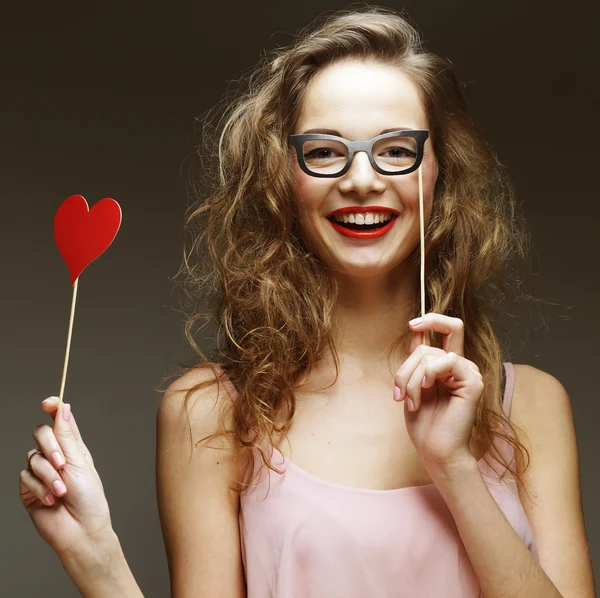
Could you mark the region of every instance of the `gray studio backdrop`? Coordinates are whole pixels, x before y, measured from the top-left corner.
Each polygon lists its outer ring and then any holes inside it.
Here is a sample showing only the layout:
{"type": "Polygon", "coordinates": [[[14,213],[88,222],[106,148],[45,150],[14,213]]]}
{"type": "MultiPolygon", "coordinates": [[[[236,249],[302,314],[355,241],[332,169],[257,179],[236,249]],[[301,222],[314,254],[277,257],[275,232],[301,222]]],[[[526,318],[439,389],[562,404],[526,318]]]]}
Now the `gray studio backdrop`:
{"type": "MultiPolygon", "coordinates": [[[[169,596],[168,570],[158,515],[155,486],[155,424],[159,379],[192,355],[184,339],[172,278],[179,267],[188,171],[193,162],[194,119],[215,104],[245,69],[254,64],[266,49],[292,42],[292,34],[323,12],[345,7],[348,3],[332,1],[289,3],[272,1],[259,3],[162,3],[156,6],[108,5],[29,4],[4,10],[0,28],[1,115],[0,156],[2,335],[0,362],[5,414],[1,439],[4,465],[0,511],[0,596],[10,598],[79,596],[54,553],[37,534],[18,498],[18,479],[37,424],[52,422],[39,405],[45,397],[59,393],[72,293],[67,270],[53,242],[52,223],[58,204],[71,194],[83,194],[91,206],[105,196],[116,198],[123,210],[123,222],[115,242],[81,275],[65,394],[103,480],[115,528],[133,572],[147,598],[169,596]]],[[[450,59],[466,85],[473,116],[509,170],[533,236],[533,268],[528,289],[560,305],[521,310],[512,337],[510,362],[531,364],[558,377],[571,396],[579,444],[584,511],[594,564],[600,563],[600,485],[597,470],[599,406],[595,389],[599,331],[597,176],[600,162],[596,80],[599,53],[592,40],[592,2],[573,4],[568,12],[556,1],[383,2],[379,4],[407,10],[422,31],[428,48],[450,59]]],[[[214,338],[205,338],[201,345],[208,350],[214,338]]]]}

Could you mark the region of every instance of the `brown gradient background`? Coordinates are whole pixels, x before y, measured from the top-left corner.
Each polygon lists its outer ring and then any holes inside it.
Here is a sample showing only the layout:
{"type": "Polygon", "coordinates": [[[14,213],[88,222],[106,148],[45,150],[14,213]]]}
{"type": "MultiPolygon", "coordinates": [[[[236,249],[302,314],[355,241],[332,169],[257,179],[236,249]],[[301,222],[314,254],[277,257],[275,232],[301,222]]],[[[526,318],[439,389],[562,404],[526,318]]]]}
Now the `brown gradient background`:
{"type": "MultiPolygon", "coordinates": [[[[60,389],[72,293],[67,270],[53,242],[53,217],[61,202],[71,194],[82,194],[91,206],[104,197],[114,197],[124,210],[120,232],[108,250],[81,274],[65,393],[103,480],[115,528],[136,579],[147,598],[169,596],[168,570],[158,516],[155,486],[155,424],[159,379],[192,354],[185,341],[173,278],[181,261],[181,233],[187,199],[189,170],[194,160],[194,118],[208,111],[265,50],[292,42],[292,34],[320,14],[349,5],[338,1],[240,2],[151,4],[25,3],[22,9],[4,8],[0,22],[1,114],[0,159],[2,321],[1,364],[4,400],[3,460],[0,595],[12,598],[80,596],[55,555],[37,534],[18,497],[18,479],[37,424],[51,422],[39,403],[60,389]]],[[[526,288],[559,304],[555,307],[519,308],[518,318],[509,318],[512,362],[531,364],[558,377],[571,396],[579,443],[584,511],[594,562],[600,561],[598,401],[596,386],[599,329],[598,256],[598,51],[592,2],[523,1],[415,1],[379,3],[406,10],[421,28],[427,48],[449,58],[466,85],[473,116],[509,170],[533,235],[532,264],[526,288]]],[[[204,349],[212,348],[214,333],[201,340],[204,349]]]]}

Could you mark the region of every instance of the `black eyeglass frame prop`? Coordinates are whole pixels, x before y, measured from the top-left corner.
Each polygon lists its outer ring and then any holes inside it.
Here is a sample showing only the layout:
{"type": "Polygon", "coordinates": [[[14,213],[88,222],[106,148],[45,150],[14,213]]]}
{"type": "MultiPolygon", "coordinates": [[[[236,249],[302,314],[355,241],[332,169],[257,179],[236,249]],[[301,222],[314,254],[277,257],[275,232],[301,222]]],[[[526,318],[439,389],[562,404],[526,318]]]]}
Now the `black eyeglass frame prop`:
{"type": "Polygon", "coordinates": [[[342,176],[349,170],[353,160],[354,154],[360,151],[365,151],[373,168],[379,173],[387,176],[404,175],[417,170],[421,164],[423,158],[425,142],[429,136],[429,130],[399,130],[380,135],[366,141],[351,141],[339,136],[315,133],[301,134],[292,134],[289,138],[290,142],[295,149],[300,167],[306,174],[320,178],[334,178],[342,176]],[[343,143],[348,148],[348,157],[347,162],[340,172],[332,174],[326,174],[313,172],[307,167],[302,150],[303,144],[307,141],[320,139],[333,140],[343,143]],[[415,139],[417,144],[417,153],[414,164],[405,170],[397,172],[387,172],[380,168],[373,158],[372,149],[376,142],[382,139],[398,136],[411,137],[415,139]]]}

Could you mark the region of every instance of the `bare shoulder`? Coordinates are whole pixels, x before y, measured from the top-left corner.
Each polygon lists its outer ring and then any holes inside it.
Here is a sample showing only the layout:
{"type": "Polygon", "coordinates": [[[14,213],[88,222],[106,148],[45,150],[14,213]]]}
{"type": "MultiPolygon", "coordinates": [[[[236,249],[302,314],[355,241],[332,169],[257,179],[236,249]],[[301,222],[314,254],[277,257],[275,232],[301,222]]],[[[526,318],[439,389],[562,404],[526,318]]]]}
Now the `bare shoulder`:
{"type": "Polygon", "coordinates": [[[214,464],[216,479],[228,486],[238,472],[234,469],[230,438],[224,435],[207,438],[219,431],[222,422],[227,430],[232,428],[232,395],[223,380],[215,377],[211,368],[207,366],[193,368],[170,384],[160,401],[157,414],[157,448],[162,452],[156,456],[161,458],[163,452],[176,450],[182,467],[187,467],[191,460],[200,467],[205,467],[210,463],[214,464]],[[198,384],[210,382],[198,389],[194,389],[198,384]],[[185,450],[188,458],[183,460],[185,450]]]}
{"type": "Polygon", "coordinates": [[[570,398],[561,382],[551,374],[528,364],[513,364],[515,380],[510,416],[511,422],[523,427],[525,432],[538,430],[542,431],[558,416],[565,416],[572,417],[570,398]]]}
{"type": "Polygon", "coordinates": [[[239,508],[239,495],[230,488],[236,474],[228,437],[218,436],[200,443],[202,439],[218,431],[223,413],[225,427],[230,428],[228,403],[231,398],[222,380],[191,392],[187,401],[185,393],[200,383],[216,379],[209,366],[188,371],[170,385],[161,399],[157,415],[156,470],[159,513],[168,559],[172,596],[180,598],[228,596],[238,598],[245,596],[245,583],[238,522],[239,508]]]}
{"type": "Polygon", "coordinates": [[[520,499],[534,534],[540,565],[565,598],[595,596],[593,575],[584,521],[580,480],[578,445],[570,397],[561,382],[553,375],[530,365],[515,364],[515,390],[509,419],[522,430],[521,439],[529,452],[530,460],[528,468],[520,471],[531,496],[520,492],[520,499]]]}
{"type": "MultiPolygon", "coordinates": [[[[205,366],[189,370],[184,375],[172,382],[165,392],[159,404],[158,415],[164,419],[187,422],[186,414],[190,417],[194,437],[201,435],[196,440],[217,431],[220,415],[224,412],[227,416],[231,402],[231,396],[222,380],[216,380],[211,367],[205,366]],[[195,390],[186,397],[189,390],[204,382],[211,382],[200,388],[195,390]]],[[[224,423],[228,423],[226,418],[224,423]]]]}
{"type": "MultiPolygon", "coordinates": [[[[534,450],[538,458],[540,450],[539,442],[542,442],[556,422],[558,417],[565,422],[565,416],[572,422],[571,406],[569,397],[559,380],[549,373],[528,364],[513,364],[515,380],[510,413],[510,421],[518,427],[521,433],[519,438],[529,453],[530,464],[523,478],[528,481],[530,466],[535,466],[531,461],[534,450]]],[[[517,457],[517,464],[519,473],[523,474],[524,465],[517,457]]]]}

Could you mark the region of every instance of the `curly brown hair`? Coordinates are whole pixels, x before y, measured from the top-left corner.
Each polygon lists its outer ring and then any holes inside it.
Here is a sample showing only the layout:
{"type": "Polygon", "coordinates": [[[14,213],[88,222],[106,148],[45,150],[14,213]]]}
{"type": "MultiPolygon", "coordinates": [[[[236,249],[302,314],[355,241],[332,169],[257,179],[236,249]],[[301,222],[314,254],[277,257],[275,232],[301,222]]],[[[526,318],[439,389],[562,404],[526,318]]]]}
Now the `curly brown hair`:
{"type": "MultiPolygon", "coordinates": [[[[185,335],[202,363],[180,367],[177,375],[190,369],[210,367],[214,377],[186,390],[185,406],[193,392],[216,383],[222,369],[239,393],[235,401],[225,401],[219,430],[195,443],[227,434],[235,463],[247,474],[234,481],[235,492],[243,492],[252,484],[254,465],[253,446],[260,452],[264,466],[276,472],[263,448],[264,439],[275,446],[273,434],[287,434],[296,408],[294,390],[329,350],[333,356],[338,381],[339,359],[332,327],[332,316],[339,287],[302,236],[295,200],[289,141],[308,85],[317,72],[336,61],[351,58],[376,61],[399,68],[419,87],[440,169],[425,239],[427,269],[425,310],[460,318],[465,322],[464,356],[478,365],[485,384],[470,440],[502,480],[509,470],[519,486],[527,490],[517,467],[513,470],[492,442],[497,435],[513,446],[519,464],[529,463],[529,453],[519,439],[519,430],[502,413],[502,363],[505,355],[495,332],[502,303],[521,285],[518,270],[511,267],[516,260],[526,264],[530,239],[516,205],[513,188],[499,160],[469,117],[466,98],[449,61],[424,50],[418,31],[404,13],[370,5],[324,14],[299,33],[293,44],[271,51],[241,81],[241,91],[233,98],[226,97],[217,124],[211,125],[210,111],[204,116],[199,152],[201,175],[192,181],[194,200],[188,211],[184,228],[182,269],[186,291],[193,305],[185,324],[185,335]],[[195,341],[193,329],[201,320],[218,325],[216,347],[207,359],[195,341]],[[505,469],[498,473],[486,451],[505,469]],[[191,248],[186,250],[185,233],[192,232],[191,248]],[[224,424],[226,410],[233,423],[230,430],[224,424]]],[[[418,272],[420,243],[408,258],[418,272]]],[[[398,338],[388,353],[407,340],[410,329],[398,338]]],[[[419,297],[415,295],[411,312],[420,316],[419,297]]],[[[522,294],[512,300],[541,301],[531,295],[522,294]]],[[[430,344],[441,349],[442,341],[433,333],[430,344]]]]}

